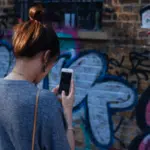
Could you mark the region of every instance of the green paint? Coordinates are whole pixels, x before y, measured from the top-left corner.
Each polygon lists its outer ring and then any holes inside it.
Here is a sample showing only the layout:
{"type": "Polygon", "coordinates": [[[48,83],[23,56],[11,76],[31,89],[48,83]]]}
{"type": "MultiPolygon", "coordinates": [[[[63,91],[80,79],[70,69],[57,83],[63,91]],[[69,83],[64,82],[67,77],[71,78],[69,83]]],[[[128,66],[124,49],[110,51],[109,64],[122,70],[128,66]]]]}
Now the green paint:
{"type": "Polygon", "coordinates": [[[83,123],[81,124],[80,125],[80,126],[83,132],[84,137],[85,149],[86,150],[91,150],[91,143],[90,138],[87,131],[86,132],[85,127],[83,123]]]}
{"type": "Polygon", "coordinates": [[[149,23],[150,21],[150,19],[147,19],[146,22],[149,23]]]}
{"type": "Polygon", "coordinates": [[[76,47],[76,43],[74,39],[71,39],[74,37],[70,34],[69,34],[61,32],[57,32],[57,36],[60,38],[71,38],[68,40],[63,39],[65,40],[61,39],[59,39],[61,52],[63,51],[67,51],[71,49],[75,49],[76,47]]]}

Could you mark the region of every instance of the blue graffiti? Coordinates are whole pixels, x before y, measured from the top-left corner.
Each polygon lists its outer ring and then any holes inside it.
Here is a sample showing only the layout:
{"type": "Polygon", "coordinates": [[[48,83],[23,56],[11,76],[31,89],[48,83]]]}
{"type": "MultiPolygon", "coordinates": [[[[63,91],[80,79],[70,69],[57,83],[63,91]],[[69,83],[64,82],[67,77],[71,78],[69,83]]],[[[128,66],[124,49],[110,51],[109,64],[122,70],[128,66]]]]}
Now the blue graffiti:
{"type": "MultiPolygon", "coordinates": [[[[85,130],[89,133],[90,137],[94,144],[100,148],[104,148],[105,149],[109,148],[112,144],[114,140],[114,134],[116,131],[113,126],[112,116],[117,112],[124,111],[131,109],[134,107],[137,101],[137,95],[135,91],[127,82],[120,78],[116,76],[112,76],[107,74],[107,62],[104,54],[101,53],[94,50],[88,50],[78,53],[75,51],[71,51],[66,53],[62,53],[56,65],[52,69],[48,76],[47,76],[42,84],[43,88],[51,89],[59,84],[61,68],[65,67],[68,68],[72,68],[74,71],[75,91],[75,98],[73,118],[75,120],[82,120],[85,126],[85,130]]],[[[10,70],[10,66],[12,64],[11,55],[11,49],[13,48],[4,41],[0,41],[1,47],[1,53],[5,54],[1,56],[3,59],[1,59],[2,66],[5,66],[3,70],[1,67],[2,78],[10,70]]]]}
{"type": "Polygon", "coordinates": [[[3,77],[7,75],[10,71],[12,67],[12,63],[13,59],[12,49],[13,49],[11,44],[5,40],[0,40],[0,54],[1,52],[0,59],[0,69],[1,67],[0,73],[0,77],[3,77]]]}
{"type": "Polygon", "coordinates": [[[84,120],[84,123],[86,126],[91,138],[95,145],[101,148],[107,148],[111,146],[114,140],[114,134],[115,130],[113,126],[112,115],[116,112],[125,111],[133,108],[137,101],[137,95],[135,90],[123,79],[116,76],[107,75],[107,62],[105,58],[105,55],[99,52],[92,50],[89,51],[81,52],[74,57],[69,53],[61,55],[58,62],[52,70],[49,75],[49,88],[51,89],[59,84],[60,78],[60,73],[62,67],[74,69],[75,93],[74,115],[73,118],[75,120],[84,120]]]}

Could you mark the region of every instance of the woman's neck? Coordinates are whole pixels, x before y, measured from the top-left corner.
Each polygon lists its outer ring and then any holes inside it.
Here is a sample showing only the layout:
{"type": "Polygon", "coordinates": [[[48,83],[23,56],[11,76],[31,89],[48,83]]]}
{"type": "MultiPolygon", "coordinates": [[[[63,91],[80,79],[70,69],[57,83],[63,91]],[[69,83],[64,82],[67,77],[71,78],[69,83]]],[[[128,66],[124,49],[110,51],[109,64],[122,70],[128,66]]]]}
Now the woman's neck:
{"type": "Polygon", "coordinates": [[[13,80],[26,80],[30,82],[35,83],[34,79],[30,78],[29,76],[25,75],[24,74],[19,72],[15,70],[11,70],[13,71],[7,75],[4,79],[13,80]]]}
{"type": "Polygon", "coordinates": [[[11,73],[6,77],[4,78],[6,79],[21,80],[26,80],[33,83],[37,83],[36,82],[37,75],[39,71],[38,71],[37,67],[33,67],[36,66],[33,62],[26,62],[22,60],[18,60],[17,59],[16,64],[11,73]]]}

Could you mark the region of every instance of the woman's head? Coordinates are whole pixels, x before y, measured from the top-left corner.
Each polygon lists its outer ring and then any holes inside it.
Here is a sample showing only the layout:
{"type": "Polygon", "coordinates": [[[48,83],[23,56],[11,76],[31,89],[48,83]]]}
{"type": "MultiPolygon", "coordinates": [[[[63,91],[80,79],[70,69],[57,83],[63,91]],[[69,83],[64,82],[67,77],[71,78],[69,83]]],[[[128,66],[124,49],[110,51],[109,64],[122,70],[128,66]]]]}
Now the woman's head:
{"type": "Polygon", "coordinates": [[[29,61],[39,58],[41,58],[37,60],[41,60],[41,68],[43,64],[43,69],[45,66],[45,70],[47,69],[46,73],[42,75],[46,75],[54,62],[56,58],[59,54],[60,52],[59,41],[57,36],[55,32],[52,28],[51,25],[45,23],[47,22],[46,18],[44,18],[44,10],[39,4],[38,6],[34,6],[30,8],[29,12],[29,16],[30,20],[17,25],[14,28],[13,43],[14,51],[14,55],[15,55],[17,60],[25,59],[29,61]]]}

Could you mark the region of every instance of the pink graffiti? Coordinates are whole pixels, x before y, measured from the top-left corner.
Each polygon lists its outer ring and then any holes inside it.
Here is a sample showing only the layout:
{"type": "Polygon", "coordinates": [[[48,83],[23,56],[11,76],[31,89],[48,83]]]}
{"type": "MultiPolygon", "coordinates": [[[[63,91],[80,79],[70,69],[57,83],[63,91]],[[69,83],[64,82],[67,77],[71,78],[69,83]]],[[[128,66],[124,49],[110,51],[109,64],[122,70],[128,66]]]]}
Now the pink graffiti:
{"type": "Polygon", "coordinates": [[[141,143],[139,147],[139,150],[150,150],[150,135],[149,135],[145,137],[141,143]]]}
{"type": "Polygon", "coordinates": [[[147,125],[149,125],[150,127],[150,99],[149,102],[147,106],[146,107],[146,113],[145,116],[146,114],[145,118],[146,116],[146,121],[147,125]]]}
{"type": "Polygon", "coordinates": [[[78,38],[78,30],[75,29],[70,27],[71,28],[66,27],[65,28],[59,29],[55,29],[56,32],[59,33],[57,32],[68,34],[72,35],[70,36],[73,38],[71,39],[75,41],[75,47],[77,54],[79,51],[79,40],[77,40],[78,38]]]}

